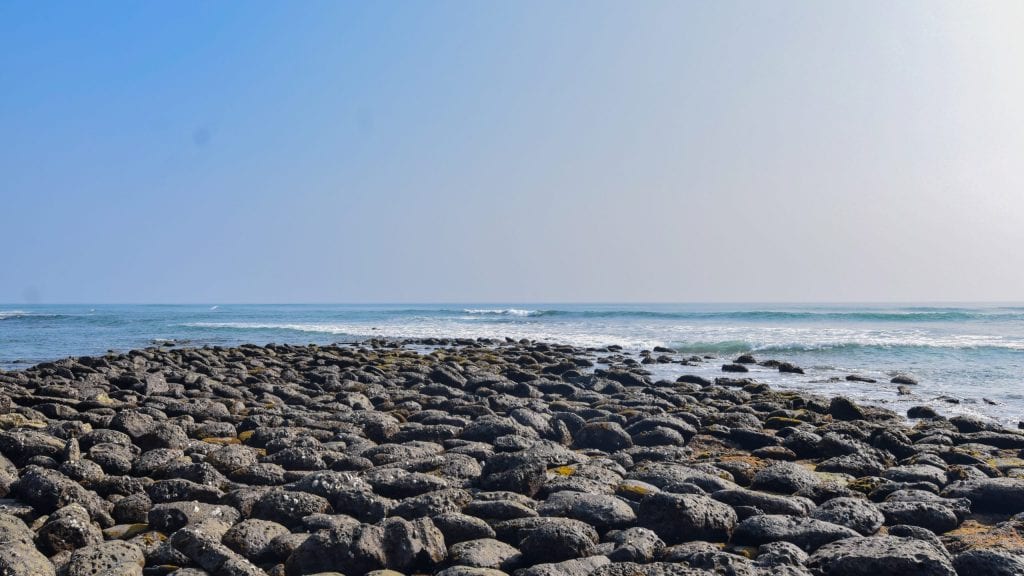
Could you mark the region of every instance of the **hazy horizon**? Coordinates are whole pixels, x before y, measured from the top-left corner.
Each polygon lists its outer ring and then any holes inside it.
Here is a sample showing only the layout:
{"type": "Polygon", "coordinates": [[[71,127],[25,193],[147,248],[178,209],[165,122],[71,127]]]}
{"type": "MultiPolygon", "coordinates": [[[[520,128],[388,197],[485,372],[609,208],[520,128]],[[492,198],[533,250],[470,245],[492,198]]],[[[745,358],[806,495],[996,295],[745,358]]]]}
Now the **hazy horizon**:
{"type": "Polygon", "coordinates": [[[0,4],[0,240],[7,249],[0,271],[0,302],[18,303],[777,303],[1010,303],[1024,299],[1024,105],[1024,3],[834,2],[455,3],[185,3],[44,4],[17,1],[0,4]]]}

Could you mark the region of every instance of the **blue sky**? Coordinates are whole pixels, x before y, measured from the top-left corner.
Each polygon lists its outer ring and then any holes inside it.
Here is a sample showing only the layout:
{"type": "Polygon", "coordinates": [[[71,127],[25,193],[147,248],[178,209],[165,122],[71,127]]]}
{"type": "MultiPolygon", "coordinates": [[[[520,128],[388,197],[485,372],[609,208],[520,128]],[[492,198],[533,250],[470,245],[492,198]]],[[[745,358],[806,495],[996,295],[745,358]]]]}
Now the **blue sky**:
{"type": "Polygon", "coordinates": [[[1019,300],[1024,291],[1024,166],[1024,38],[1024,9],[1019,3],[885,2],[386,2],[173,2],[50,3],[0,2],[0,231],[0,302],[718,301],[1019,300]]]}

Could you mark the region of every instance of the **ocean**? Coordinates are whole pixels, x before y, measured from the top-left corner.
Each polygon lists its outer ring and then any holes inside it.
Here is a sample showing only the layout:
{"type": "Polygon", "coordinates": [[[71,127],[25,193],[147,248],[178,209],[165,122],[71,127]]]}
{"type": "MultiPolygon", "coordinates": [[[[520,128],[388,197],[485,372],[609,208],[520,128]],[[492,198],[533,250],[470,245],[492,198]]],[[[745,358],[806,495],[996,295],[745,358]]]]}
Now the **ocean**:
{"type": "Polygon", "coordinates": [[[0,305],[0,369],[19,370],[39,362],[66,357],[127,350],[172,342],[192,346],[279,343],[317,343],[354,342],[369,338],[486,337],[540,340],[586,346],[618,345],[633,353],[663,345],[686,355],[712,355],[717,358],[696,366],[673,364],[648,365],[656,377],[673,378],[685,373],[719,377],[722,364],[747,351],[761,360],[772,358],[803,366],[806,374],[785,374],[755,366],[749,376],[783,388],[846,396],[903,412],[913,405],[929,405],[948,415],[965,413],[985,416],[1013,426],[1024,416],[1024,305],[883,305],[671,304],[333,305],[209,305],[0,305]],[[919,382],[909,395],[899,395],[890,378],[900,372],[912,374],[919,382]],[[850,373],[876,379],[875,383],[845,381],[850,373]]]}

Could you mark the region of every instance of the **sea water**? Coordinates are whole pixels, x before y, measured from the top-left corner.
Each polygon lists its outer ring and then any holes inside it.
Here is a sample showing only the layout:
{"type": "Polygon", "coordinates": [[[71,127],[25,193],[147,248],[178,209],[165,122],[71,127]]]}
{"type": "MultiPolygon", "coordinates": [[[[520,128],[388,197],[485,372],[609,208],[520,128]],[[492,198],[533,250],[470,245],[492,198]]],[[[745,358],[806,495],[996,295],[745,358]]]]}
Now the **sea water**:
{"type": "Polygon", "coordinates": [[[792,362],[804,368],[805,374],[784,374],[754,365],[750,376],[780,387],[829,394],[842,394],[902,411],[913,405],[927,404],[948,415],[963,413],[982,415],[1014,426],[1024,415],[1024,305],[917,305],[621,304],[525,305],[521,304],[367,305],[236,305],[211,303],[204,305],[0,305],[0,369],[17,370],[38,362],[70,356],[93,355],[169,343],[192,346],[279,343],[317,343],[354,342],[369,338],[482,337],[542,340],[592,347],[618,345],[632,353],[662,345],[686,355],[710,355],[716,357],[696,367],[674,364],[648,365],[656,377],[673,378],[685,372],[719,377],[722,364],[742,353],[792,362]],[[890,378],[901,372],[912,374],[919,382],[909,395],[900,395],[890,378]],[[850,373],[876,379],[876,384],[845,381],[850,373]]]}

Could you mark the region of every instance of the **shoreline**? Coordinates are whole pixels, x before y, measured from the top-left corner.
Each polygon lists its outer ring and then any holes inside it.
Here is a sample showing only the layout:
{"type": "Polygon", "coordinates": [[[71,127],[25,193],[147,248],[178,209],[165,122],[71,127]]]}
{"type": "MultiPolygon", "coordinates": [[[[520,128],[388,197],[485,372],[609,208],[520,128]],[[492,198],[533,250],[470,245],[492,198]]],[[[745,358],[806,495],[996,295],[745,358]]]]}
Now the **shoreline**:
{"type": "Polygon", "coordinates": [[[0,493],[0,532],[32,538],[0,542],[0,561],[16,574],[79,570],[129,557],[144,574],[163,574],[161,566],[201,567],[212,573],[292,575],[334,570],[350,574],[386,569],[407,573],[483,574],[482,569],[539,574],[710,574],[730,567],[741,574],[848,575],[877,560],[873,574],[963,574],[984,569],[1024,570],[1024,498],[1024,434],[973,417],[923,418],[909,424],[899,413],[836,396],[773,389],[741,372],[658,381],[641,372],[661,357],[683,358],[667,350],[653,352],[647,365],[611,347],[598,350],[531,342],[425,339],[324,346],[285,345],[146,349],[115,355],[60,360],[0,374],[0,493]]]}

